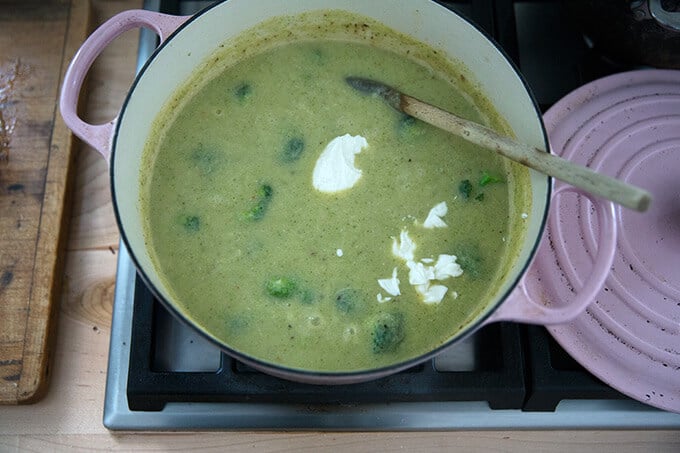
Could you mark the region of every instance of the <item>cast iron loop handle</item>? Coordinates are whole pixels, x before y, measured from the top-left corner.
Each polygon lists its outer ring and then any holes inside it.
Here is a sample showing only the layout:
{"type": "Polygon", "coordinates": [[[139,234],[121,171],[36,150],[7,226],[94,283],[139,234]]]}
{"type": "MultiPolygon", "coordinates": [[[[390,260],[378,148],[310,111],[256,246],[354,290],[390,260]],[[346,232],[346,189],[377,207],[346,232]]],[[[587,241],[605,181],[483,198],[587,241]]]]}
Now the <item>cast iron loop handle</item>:
{"type": "Polygon", "coordinates": [[[65,74],[59,105],[62,116],[66,124],[73,132],[77,136],[98,151],[108,162],[110,158],[114,129],[118,116],[106,123],[93,125],[84,121],[78,116],[77,108],[80,92],[85,78],[95,60],[112,41],[125,32],[134,28],[146,27],[152,30],[159,36],[161,44],[191,16],[176,16],[142,10],[130,10],[115,15],[95,30],[87,39],[76,53],[65,74]]]}
{"type": "Polygon", "coordinates": [[[613,203],[596,197],[584,191],[565,184],[556,189],[553,194],[553,198],[564,192],[573,192],[588,198],[593,205],[597,216],[599,228],[599,235],[597,239],[597,251],[593,266],[581,288],[576,290],[574,298],[563,306],[557,307],[552,307],[533,298],[526,287],[527,273],[510,295],[485,322],[485,324],[500,321],[511,321],[532,324],[549,325],[567,323],[579,316],[595,299],[609,274],[616,253],[617,236],[615,208],[613,203]]]}

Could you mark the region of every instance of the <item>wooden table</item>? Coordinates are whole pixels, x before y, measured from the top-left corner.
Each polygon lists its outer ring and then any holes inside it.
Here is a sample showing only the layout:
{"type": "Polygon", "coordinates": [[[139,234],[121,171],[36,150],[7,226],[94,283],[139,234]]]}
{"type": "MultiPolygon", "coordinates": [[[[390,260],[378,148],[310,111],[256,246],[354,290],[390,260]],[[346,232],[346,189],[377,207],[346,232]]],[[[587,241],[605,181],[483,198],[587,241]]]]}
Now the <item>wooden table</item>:
{"type": "MultiPolygon", "coordinates": [[[[241,432],[165,433],[110,433],[102,423],[112,304],[118,245],[118,234],[112,210],[106,163],[94,152],[83,145],[77,163],[77,176],[59,316],[55,357],[49,391],[44,399],[31,406],[0,406],[0,451],[66,451],[110,449],[115,450],[181,450],[222,451],[228,450],[271,451],[378,451],[403,449],[407,451],[439,451],[457,448],[467,451],[509,450],[534,451],[558,450],[635,451],[680,451],[680,431],[522,431],[353,433],[287,432],[265,433],[241,432]]],[[[86,117],[93,122],[102,122],[114,116],[133,77],[138,34],[129,32],[114,43],[98,61],[91,74],[90,91],[86,117]]],[[[98,24],[118,11],[139,6],[142,0],[95,0],[93,4],[93,21],[98,24]]]]}

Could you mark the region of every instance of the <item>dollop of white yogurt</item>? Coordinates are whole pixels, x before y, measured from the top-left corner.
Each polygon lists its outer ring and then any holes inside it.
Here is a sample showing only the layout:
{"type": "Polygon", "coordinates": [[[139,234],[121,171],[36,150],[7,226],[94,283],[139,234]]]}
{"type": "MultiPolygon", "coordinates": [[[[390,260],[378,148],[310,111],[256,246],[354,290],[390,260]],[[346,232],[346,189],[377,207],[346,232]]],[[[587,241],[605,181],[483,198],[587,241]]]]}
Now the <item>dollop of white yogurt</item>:
{"type": "Polygon", "coordinates": [[[351,188],[358,182],[362,175],[362,171],[354,166],[355,155],[360,153],[368,144],[365,138],[359,135],[355,136],[346,134],[335,138],[329,142],[317,160],[313,172],[312,179],[313,187],[320,192],[329,193],[333,193],[342,191],[351,188]]]}

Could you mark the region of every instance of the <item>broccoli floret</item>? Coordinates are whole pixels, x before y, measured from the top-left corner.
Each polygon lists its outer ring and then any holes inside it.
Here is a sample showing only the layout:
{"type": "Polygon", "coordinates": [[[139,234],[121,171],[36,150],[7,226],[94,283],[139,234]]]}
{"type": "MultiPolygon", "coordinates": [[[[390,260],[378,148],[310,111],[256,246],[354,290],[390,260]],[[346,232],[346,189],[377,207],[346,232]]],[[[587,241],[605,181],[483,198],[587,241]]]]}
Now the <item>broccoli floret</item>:
{"type": "Polygon", "coordinates": [[[399,124],[400,129],[405,129],[410,127],[416,124],[417,121],[416,118],[407,114],[403,114],[400,119],[399,124]]]}
{"type": "Polygon", "coordinates": [[[457,258],[457,262],[463,270],[465,275],[467,275],[472,278],[478,278],[483,269],[483,260],[478,246],[471,244],[463,244],[455,248],[453,253],[457,258]]]}
{"type": "Polygon", "coordinates": [[[406,114],[402,114],[399,119],[397,128],[398,134],[401,139],[406,138],[415,137],[423,134],[424,131],[419,121],[414,117],[406,114]]]}
{"type": "Polygon", "coordinates": [[[304,304],[306,305],[310,305],[317,301],[317,295],[313,290],[306,288],[305,289],[301,291],[300,297],[300,301],[304,304]]]}
{"type": "Polygon", "coordinates": [[[260,201],[254,205],[251,209],[244,211],[243,216],[246,220],[257,221],[261,220],[264,216],[266,210],[267,204],[260,201]]]}
{"type": "Polygon", "coordinates": [[[251,323],[251,316],[244,314],[237,314],[232,317],[227,321],[227,325],[230,331],[240,333],[248,329],[251,323]]]}
{"type": "Polygon", "coordinates": [[[259,187],[258,192],[258,196],[262,199],[270,199],[273,194],[273,190],[271,186],[267,184],[264,184],[259,187]]]}
{"type": "Polygon", "coordinates": [[[372,322],[372,351],[377,354],[385,353],[395,350],[405,337],[404,322],[404,316],[400,313],[382,313],[372,322]]]}
{"type": "Polygon", "coordinates": [[[217,166],[218,158],[217,153],[212,150],[206,149],[200,144],[199,147],[193,151],[190,156],[191,163],[197,168],[201,175],[205,176],[213,172],[217,166]]]}
{"type": "Polygon", "coordinates": [[[233,93],[237,100],[242,103],[246,101],[252,94],[252,88],[250,84],[246,82],[242,82],[234,88],[233,93]]]}
{"type": "Polygon", "coordinates": [[[344,288],[336,293],[334,298],[336,307],[340,312],[344,313],[348,313],[352,312],[358,308],[361,304],[363,299],[362,294],[358,290],[351,288],[344,288]]]}
{"type": "Polygon", "coordinates": [[[268,294],[277,298],[285,299],[290,297],[296,293],[298,288],[298,285],[295,279],[288,277],[282,276],[284,277],[276,277],[271,279],[267,281],[265,287],[268,294]]]}
{"type": "Polygon", "coordinates": [[[186,215],[181,217],[181,223],[185,231],[191,233],[195,233],[200,230],[201,222],[199,217],[195,215],[186,215]]]}
{"type": "Polygon", "coordinates": [[[279,299],[288,299],[293,298],[301,303],[301,304],[308,305],[314,304],[319,299],[319,295],[313,290],[308,288],[303,280],[290,276],[277,276],[265,282],[265,288],[268,294],[279,299]]]}
{"type": "Polygon", "coordinates": [[[285,145],[280,155],[280,160],[286,163],[291,163],[297,161],[300,157],[305,148],[305,144],[304,140],[300,137],[295,137],[288,140],[285,145]]]}
{"type": "MultiPolygon", "coordinates": [[[[459,183],[458,190],[464,200],[469,200],[473,195],[474,189],[473,185],[469,179],[465,179],[459,183]]],[[[479,186],[484,187],[490,184],[504,182],[503,179],[498,176],[491,174],[487,172],[483,172],[483,173],[479,180],[479,186]]],[[[483,201],[485,197],[484,193],[480,192],[473,198],[477,201],[483,201]]]]}
{"type": "Polygon", "coordinates": [[[243,218],[252,221],[258,221],[263,218],[271,200],[273,194],[273,190],[271,186],[267,184],[262,184],[259,188],[254,199],[256,200],[253,206],[249,209],[243,212],[243,218]]]}
{"type": "Polygon", "coordinates": [[[463,198],[465,200],[469,199],[472,193],[473,188],[471,183],[470,180],[466,179],[466,180],[461,181],[458,187],[459,192],[463,198]]]}
{"type": "Polygon", "coordinates": [[[315,48],[311,50],[311,58],[312,62],[318,65],[322,65],[326,63],[327,59],[327,57],[321,49],[315,48]]]}
{"type": "Polygon", "coordinates": [[[483,187],[489,184],[504,182],[504,181],[501,177],[491,174],[487,172],[483,172],[482,176],[480,177],[479,184],[480,187],[483,187]]]}

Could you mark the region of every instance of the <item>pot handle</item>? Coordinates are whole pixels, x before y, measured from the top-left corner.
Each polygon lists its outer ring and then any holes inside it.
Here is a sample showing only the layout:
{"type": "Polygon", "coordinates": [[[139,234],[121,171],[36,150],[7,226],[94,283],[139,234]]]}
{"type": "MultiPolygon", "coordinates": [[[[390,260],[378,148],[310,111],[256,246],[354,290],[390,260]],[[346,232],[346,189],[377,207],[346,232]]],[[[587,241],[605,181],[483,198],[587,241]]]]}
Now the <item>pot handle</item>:
{"type": "Polygon", "coordinates": [[[159,36],[161,44],[191,16],[176,16],[142,10],[129,10],[118,14],[109,19],[94,31],[82,45],[73,58],[65,74],[60,99],[60,110],[65,123],[76,135],[98,151],[108,162],[110,158],[110,146],[117,117],[107,123],[94,125],[83,121],[78,115],[77,109],[79,96],[85,77],[95,60],[112,41],[125,32],[134,28],[145,27],[154,31],[159,36]]]}
{"type": "Polygon", "coordinates": [[[551,306],[532,297],[527,288],[527,283],[530,273],[526,273],[520,282],[510,295],[487,320],[484,324],[501,321],[512,321],[533,324],[547,325],[567,323],[579,316],[596,297],[603,285],[608,275],[613,262],[616,250],[616,216],[613,203],[597,198],[586,192],[568,185],[562,185],[553,193],[553,198],[564,192],[573,192],[586,197],[591,201],[597,216],[599,233],[597,241],[597,251],[593,265],[583,286],[575,292],[573,299],[569,301],[560,301],[559,306],[551,306]]]}

